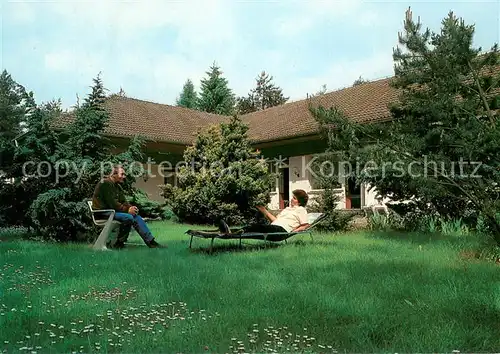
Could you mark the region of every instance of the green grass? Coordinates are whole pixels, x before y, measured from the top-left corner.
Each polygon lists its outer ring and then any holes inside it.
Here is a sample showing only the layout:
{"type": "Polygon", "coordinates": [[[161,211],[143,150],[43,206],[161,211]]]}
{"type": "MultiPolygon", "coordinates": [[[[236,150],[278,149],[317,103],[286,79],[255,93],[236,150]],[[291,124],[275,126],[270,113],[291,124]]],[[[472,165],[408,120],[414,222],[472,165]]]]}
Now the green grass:
{"type": "Polygon", "coordinates": [[[495,263],[460,257],[461,250],[474,247],[473,241],[461,236],[441,236],[421,234],[375,233],[356,233],[332,235],[314,235],[314,244],[306,234],[276,247],[259,248],[260,242],[250,242],[242,250],[232,246],[238,242],[218,241],[216,245],[231,245],[217,249],[211,256],[198,247],[209,247],[209,240],[193,239],[193,250],[188,250],[189,238],[183,233],[189,226],[157,222],[150,225],[160,241],[169,245],[167,249],[147,249],[134,232],[129,241],[137,244],[122,251],[97,252],[84,245],[61,245],[19,240],[13,237],[0,241],[0,351],[14,352],[18,350],[44,352],[226,352],[239,351],[261,352],[273,349],[278,351],[349,352],[492,352],[500,349],[500,269],[495,263]]]}

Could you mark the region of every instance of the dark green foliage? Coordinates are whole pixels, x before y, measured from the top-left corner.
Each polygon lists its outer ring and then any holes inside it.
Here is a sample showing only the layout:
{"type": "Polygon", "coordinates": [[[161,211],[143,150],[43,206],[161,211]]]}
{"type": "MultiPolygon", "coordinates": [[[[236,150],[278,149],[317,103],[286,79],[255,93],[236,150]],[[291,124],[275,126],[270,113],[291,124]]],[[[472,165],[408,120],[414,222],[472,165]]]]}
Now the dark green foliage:
{"type": "Polygon", "coordinates": [[[256,87],[249,93],[247,97],[241,97],[237,99],[237,110],[239,114],[244,114],[257,111],[284,104],[288,101],[289,97],[285,97],[282,92],[282,89],[273,83],[273,77],[268,74],[263,70],[260,75],[256,79],[256,87]]]}
{"type": "MultiPolygon", "coordinates": [[[[9,174],[8,170],[13,162],[15,151],[14,139],[21,134],[32,105],[32,94],[26,92],[25,88],[16,82],[5,69],[0,76],[0,176],[5,176],[9,174]]],[[[4,179],[0,177],[0,189],[4,183],[4,179]]]]}
{"type": "Polygon", "coordinates": [[[23,86],[14,81],[10,74],[5,69],[0,76],[0,139],[14,139],[22,130],[22,123],[25,121],[28,107],[27,106],[28,102],[26,100],[28,94],[23,86]]]}
{"type": "Polygon", "coordinates": [[[75,240],[79,234],[89,230],[90,224],[88,217],[88,208],[86,204],[76,197],[73,191],[69,188],[53,188],[39,195],[32,203],[29,210],[37,234],[45,238],[60,241],[66,241],[75,240]]]}
{"type": "Polygon", "coordinates": [[[162,218],[163,220],[163,212],[164,214],[163,204],[157,201],[150,199],[147,194],[143,191],[135,188],[131,195],[128,199],[130,203],[137,206],[140,210],[139,215],[145,218],[149,218],[153,219],[162,218]]]}
{"type": "Polygon", "coordinates": [[[59,146],[47,159],[52,162],[52,173],[48,176],[40,179],[51,184],[41,194],[35,194],[29,209],[29,215],[38,234],[45,238],[50,238],[61,241],[75,240],[80,234],[90,230],[91,222],[89,212],[85,200],[91,197],[96,184],[102,176],[102,163],[109,160],[110,143],[102,136],[107,120],[107,113],[102,106],[105,99],[104,88],[99,75],[94,81],[94,85],[91,92],[82,105],[73,112],[75,119],[67,128],[65,133],[68,137],[67,141],[59,146]]]}
{"type": "Polygon", "coordinates": [[[232,115],[234,111],[235,101],[235,97],[233,91],[229,88],[227,79],[222,76],[222,71],[214,62],[206,73],[207,77],[201,80],[201,84],[200,95],[198,101],[198,109],[206,112],[224,115],[232,115]]]}
{"type": "Polygon", "coordinates": [[[36,107],[31,95],[26,101],[25,110],[25,115],[23,119],[23,134],[17,136],[16,141],[6,141],[6,146],[11,150],[10,163],[2,167],[5,177],[11,179],[14,183],[0,183],[0,222],[9,225],[19,225],[32,226],[32,220],[28,213],[28,209],[34,197],[50,188],[55,182],[49,178],[37,178],[38,174],[47,175],[53,169],[56,161],[54,154],[60,147],[56,135],[50,128],[50,123],[60,109],[59,102],[53,101],[36,107]]]}
{"type": "Polygon", "coordinates": [[[500,227],[494,217],[495,210],[500,210],[499,182],[500,130],[497,116],[492,110],[498,100],[499,77],[490,67],[499,65],[497,46],[493,46],[488,54],[480,55],[480,49],[472,49],[473,27],[466,25],[452,14],[443,20],[441,32],[422,31],[420,23],[414,23],[409,11],[404,24],[405,32],[399,36],[399,42],[405,50],[399,48],[394,51],[395,75],[392,85],[400,91],[399,100],[391,108],[392,122],[376,124],[355,124],[337,108],[312,107],[311,110],[329,138],[331,151],[337,151],[344,161],[355,161],[360,170],[356,175],[357,181],[373,186],[381,196],[388,196],[394,201],[411,201],[409,207],[412,213],[422,213],[428,215],[437,215],[445,219],[469,219],[474,224],[480,215],[484,216],[500,234],[500,227]]]}
{"type": "Polygon", "coordinates": [[[68,128],[67,133],[69,137],[68,141],[66,142],[68,155],[67,157],[72,159],[76,158],[102,160],[109,154],[109,143],[106,137],[102,134],[107,123],[108,115],[103,106],[105,98],[105,90],[100,75],[93,79],[94,83],[91,94],[86,98],[83,105],[76,110],[75,114],[76,118],[73,124],[68,128]]]}
{"type": "MultiPolygon", "coordinates": [[[[24,94],[24,115],[19,114],[14,120],[23,122],[24,134],[16,139],[18,146],[11,141],[7,141],[12,152],[9,165],[3,168],[5,177],[12,179],[13,183],[2,183],[0,191],[0,220],[7,225],[21,225],[32,228],[36,234],[43,238],[63,241],[76,240],[93,228],[86,200],[91,197],[98,181],[107,174],[114,163],[122,163],[130,175],[141,175],[143,166],[133,162],[144,162],[142,151],[143,139],[135,137],[126,151],[115,156],[111,152],[112,145],[103,135],[109,114],[102,108],[106,97],[102,82],[99,76],[94,81],[91,94],[72,112],[74,120],[61,135],[52,130],[52,120],[60,117],[62,112],[59,101],[53,101],[36,106],[32,94],[24,94]]],[[[124,185],[126,192],[132,195],[135,191],[132,185],[135,180],[132,176],[124,185]]],[[[1,96],[6,103],[10,91],[6,90],[1,96]]],[[[11,116],[14,110],[5,109],[11,116]]]]}
{"type": "Polygon", "coordinates": [[[264,160],[258,160],[258,153],[253,150],[247,138],[248,127],[237,117],[232,117],[230,122],[211,127],[208,131],[198,136],[194,144],[186,149],[184,156],[185,165],[178,170],[178,186],[165,185],[163,193],[168,204],[181,221],[196,223],[213,223],[222,218],[226,219],[228,223],[237,224],[248,222],[257,214],[256,205],[264,205],[268,203],[272,177],[264,160]]]}
{"type": "Polygon", "coordinates": [[[197,107],[197,101],[198,99],[196,91],[195,91],[193,82],[189,79],[188,79],[184,85],[181,93],[179,97],[176,101],[176,105],[179,106],[192,109],[196,109],[197,107]]]}

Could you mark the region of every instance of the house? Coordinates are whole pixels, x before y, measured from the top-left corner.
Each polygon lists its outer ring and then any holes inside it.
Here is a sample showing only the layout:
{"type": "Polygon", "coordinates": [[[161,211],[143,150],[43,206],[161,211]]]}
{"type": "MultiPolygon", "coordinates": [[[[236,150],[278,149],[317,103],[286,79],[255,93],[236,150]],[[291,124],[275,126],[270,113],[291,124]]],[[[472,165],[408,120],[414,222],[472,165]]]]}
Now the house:
{"type": "MultiPolygon", "coordinates": [[[[389,85],[390,79],[381,79],[306,99],[289,103],[241,116],[241,120],[249,125],[248,135],[254,147],[260,150],[264,157],[272,161],[282,161],[281,167],[270,163],[271,170],[278,171],[280,176],[271,192],[271,201],[269,207],[273,209],[283,208],[291,198],[291,192],[297,188],[305,189],[313,199],[318,190],[315,186],[315,179],[307,167],[314,155],[325,151],[326,143],[320,135],[319,126],[309,110],[309,104],[327,107],[338,106],[350,118],[359,122],[375,122],[387,120],[390,116],[388,107],[389,103],[396,99],[396,90],[389,85]]],[[[176,184],[175,171],[181,162],[184,149],[194,142],[197,133],[211,125],[226,121],[229,117],[173,106],[113,95],[105,103],[105,109],[109,112],[110,120],[105,132],[118,149],[127,145],[130,138],[137,134],[147,138],[145,153],[152,159],[144,166],[149,177],[137,178],[136,186],[147,192],[152,199],[162,200],[158,186],[167,183],[176,184]]],[[[368,186],[355,187],[352,181],[340,180],[338,191],[342,198],[337,207],[348,209],[355,209],[377,204],[375,192],[368,190],[368,186]]],[[[68,115],[57,124],[67,124],[71,119],[68,115]]]]}

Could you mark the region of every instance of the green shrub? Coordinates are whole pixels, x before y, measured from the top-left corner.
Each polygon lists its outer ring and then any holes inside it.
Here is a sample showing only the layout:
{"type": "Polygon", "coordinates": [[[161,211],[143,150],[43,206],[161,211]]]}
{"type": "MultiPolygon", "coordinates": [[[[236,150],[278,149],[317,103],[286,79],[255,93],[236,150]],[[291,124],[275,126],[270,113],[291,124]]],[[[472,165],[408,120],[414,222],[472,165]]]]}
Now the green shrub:
{"type": "Polygon", "coordinates": [[[177,217],[170,207],[164,203],[149,198],[149,196],[142,190],[138,189],[134,189],[131,196],[128,197],[127,200],[134,205],[138,207],[140,211],[139,214],[144,218],[158,219],[165,220],[177,221],[179,219],[177,217]]]}
{"type": "Polygon", "coordinates": [[[184,154],[186,165],[179,168],[177,172],[178,180],[178,185],[174,186],[168,184],[163,186],[162,194],[166,199],[167,204],[179,219],[184,222],[203,224],[212,224],[223,218],[230,224],[239,224],[252,222],[256,214],[255,205],[266,205],[270,200],[271,183],[274,179],[265,161],[258,158],[258,154],[251,146],[247,138],[248,127],[237,117],[233,117],[230,122],[210,127],[207,132],[200,134],[193,145],[187,148],[184,154]]]}
{"type": "Polygon", "coordinates": [[[75,201],[70,188],[63,188],[59,189],[53,189],[39,195],[33,202],[30,207],[30,215],[33,221],[36,233],[44,239],[52,239],[58,241],[64,241],[77,240],[78,234],[90,231],[92,223],[87,206],[85,201],[75,201]]]}
{"type": "Polygon", "coordinates": [[[21,226],[8,226],[10,227],[6,227],[0,228],[0,239],[22,239],[27,238],[33,235],[32,231],[25,227],[21,226]]]}
{"type": "Polygon", "coordinates": [[[308,208],[310,212],[316,212],[325,213],[326,217],[316,225],[316,230],[326,232],[347,230],[351,221],[356,214],[343,210],[336,209],[339,201],[340,201],[340,195],[332,188],[324,188],[313,200],[308,208]]]}
{"type": "Polygon", "coordinates": [[[162,208],[161,215],[162,220],[169,220],[175,222],[179,222],[179,218],[177,216],[173,211],[170,206],[166,205],[165,204],[162,208]]]}
{"type": "Polygon", "coordinates": [[[162,211],[163,204],[157,201],[150,199],[148,195],[143,191],[139,189],[134,189],[131,196],[128,196],[127,200],[132,204],[137,206],[139,209],[139,215],[144,218],[150,218],[152,219],[161,218],[163,210],[162,211]]]}
{"type": "Polygon", "coordinates": [[[391,224],[390,219],[388,215],[382,215],[378,213],[371,213],[368,217],[368,226],[371,230],[378,231],[386,231],[391,230],[393,229],[393,225],[391,224]]]}

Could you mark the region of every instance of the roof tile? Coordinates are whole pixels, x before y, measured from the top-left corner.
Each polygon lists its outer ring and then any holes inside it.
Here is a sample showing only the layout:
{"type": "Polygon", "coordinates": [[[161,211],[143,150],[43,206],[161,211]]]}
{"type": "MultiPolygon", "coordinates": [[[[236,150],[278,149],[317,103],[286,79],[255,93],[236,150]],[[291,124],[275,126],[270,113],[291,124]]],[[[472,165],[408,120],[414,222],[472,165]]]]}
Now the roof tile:
{"type": "MultiPolygon", "coordinates": [[[[251,141],[255,143],[273,141],[302,136],[317,134],[319,130],[319,126],[309,110],[309,105],[329,108],[335,106],[339,107],[347,116],[357,122],[367,122],[382,121],[390,118],[389,105],[397,100],[398,91],[390,85],[392,78],[373,81],[316,96],[240,116],[249,127],[248,135],[251,141]]],[[[105,107],[110,114],[110,119],[105,133],[112,136],[129,137],[136,135],[141,135],[147,139],[187,145],[192,144],[197,133],[211,125],[230,120],[228,116],[217,115],[190,109],[113,95],[106,100],[105,107]]],[[[70,114],[65,116],[59,121],[55,125],[60,127],[66,125],[73,119],[70,114]]],[[[491,73],[484,74],[499,74],[500,66],[496,66],[491,73]]]]}

